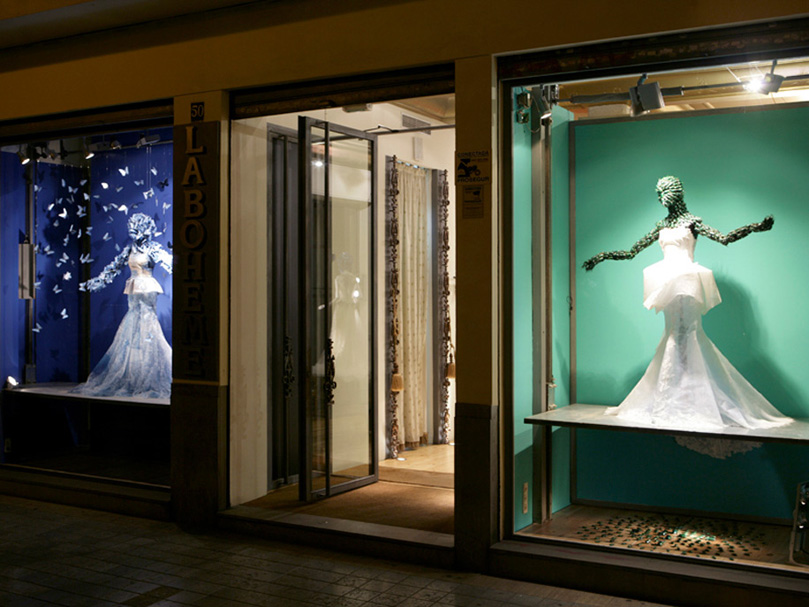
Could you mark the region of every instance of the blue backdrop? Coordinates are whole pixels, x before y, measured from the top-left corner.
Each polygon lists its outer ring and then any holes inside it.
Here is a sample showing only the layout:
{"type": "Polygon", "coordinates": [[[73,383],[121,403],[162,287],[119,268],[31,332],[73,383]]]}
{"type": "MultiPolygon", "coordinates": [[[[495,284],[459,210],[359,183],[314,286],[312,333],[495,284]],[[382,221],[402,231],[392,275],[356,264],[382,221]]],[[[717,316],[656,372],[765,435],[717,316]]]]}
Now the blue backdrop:
{"type": "MultiPolygon", "coordinates": [[[[99,152],[83,167],[46,159],[37,161],[33,171],[37,286],[35,304],[34,348],[38,382],[66,381],[79,382],[86,379],[81,370],[82,361],[89,350],[91,370],[110,345],[120,321],[127,309],[127,298],[122,292],[130,271],[125,267],[112,284],[101,291],[87,296],[79,291],[78,283],[100,273],[128,242],[127,221],[134,212],[143,212],[155,220],[158,232],[156,240],[169,250],[172,230],[172,145],[158,145],[99,152]],[[89,304],[89,343],[85,343],[82,307],[89,304]]],[[[18,263],[17,247],[25,232],[26,183],[23,169],[15,153],[3,152],[0,173],[0,341],[2,345],[2,378],[11,375],[20,379],[24,367],[25,321],[25,302],[17,299],[18,263]]],[[[166,293],[158,298],[158,315],[168,342],[172,343],[171,320],[172,280],[162,268],[155,268],[155,276],[166,293]]],[[[105,141],[116,139],[125,147],[134,145],[142,133],[126,133],[105,137],[105,141]]],[[[165,141],[171,141],[171,128],[154,131],[165,141]]],[[[103,140],[95,137],[90,143],[103,140]]]]}

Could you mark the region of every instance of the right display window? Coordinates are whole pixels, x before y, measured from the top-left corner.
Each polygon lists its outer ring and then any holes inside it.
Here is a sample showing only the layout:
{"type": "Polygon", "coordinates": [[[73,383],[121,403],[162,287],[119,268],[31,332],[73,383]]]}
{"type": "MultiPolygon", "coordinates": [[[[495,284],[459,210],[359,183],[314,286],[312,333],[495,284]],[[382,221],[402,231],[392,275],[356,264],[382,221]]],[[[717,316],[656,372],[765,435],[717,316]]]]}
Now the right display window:
{"type": "Polygon", "coordinates": [[[705,559],[808,570],[809,544],[805,529],[809,474],[809,341],[802,317],[809,290],[805,260],[809,259],[809,190],[804,182],[809,160],[809,60],[800,58],[709,67],[705,69],[629,75],[602,80],[543,82],[512,89],[512,189],[513,529],[518,535],[669,555],[673,558],[705,559]]]}

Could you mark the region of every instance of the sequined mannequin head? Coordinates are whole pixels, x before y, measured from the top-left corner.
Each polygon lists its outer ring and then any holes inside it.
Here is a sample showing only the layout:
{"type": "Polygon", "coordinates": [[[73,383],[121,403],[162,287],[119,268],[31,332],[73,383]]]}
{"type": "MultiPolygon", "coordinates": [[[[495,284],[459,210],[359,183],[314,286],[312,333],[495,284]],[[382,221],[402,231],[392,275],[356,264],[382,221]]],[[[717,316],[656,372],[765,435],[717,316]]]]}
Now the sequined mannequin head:
{"type": "Polygon", "coordinates": [[[156,226],[154,220],[150,217],[142,213],[135,213],[130,218],[128,222],[128,232],[133,241],[137,243],[142,243],[151,239],[156,230],[156,226]]]}
{"type": "Polygon", "coordinates": [[[683,206],[683,187],[681,182],[677,177],[667,176],[658,180],[656,190],[658,198],[662,205],[670,210],[674,210],[679,207],[683,206]]]}

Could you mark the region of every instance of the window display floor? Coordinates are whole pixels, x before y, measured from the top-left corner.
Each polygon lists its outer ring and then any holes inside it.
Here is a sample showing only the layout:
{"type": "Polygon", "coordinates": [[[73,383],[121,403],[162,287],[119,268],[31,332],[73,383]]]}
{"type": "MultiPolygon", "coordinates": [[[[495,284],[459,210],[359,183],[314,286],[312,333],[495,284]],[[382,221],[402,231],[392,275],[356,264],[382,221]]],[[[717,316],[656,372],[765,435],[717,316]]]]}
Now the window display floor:
{"type": "Polygon", "coordinates": [[[133,405],[154,406],[166,406],[170,405],[170,399],[142,399],[131,397],[109,397],[91,396],[80,394],[75,394],[70,391],[79,384],[71,383],[55,383],[44,383],[23,385],[13,389],[12,391],[25,394],[33,394],[82,400],[95,401],[106,401],[133,405]]]}
{"type": "Polygon", "coordinates": [[[572,505],[557,512],[550,521],[542,524],[533,524],[518,532],[519,536],[570,541],[614,548],[652,552],[659,554],[715,561],[722,561],[793,570],[809,575],[809,567],[791,563],[789,558],[790,542],[790,526],[734,521],[687,515],[654,513],[632,510],[602,508],[579,505],[572,505]]]}
{"type": "Polygon", "coordinates": [[[541,425],[603,429],[686,436],[769,442],[792,443],[809,443],[809,419],[796,419],[789,425],[775,428],[761,429],[749,429],[734,427],[704,431],[652,425],[643,425],[623,420],[611,415],[604,415],[607,406],[582,404],[572,404],[525,418],[525,423],[541,425]]]}

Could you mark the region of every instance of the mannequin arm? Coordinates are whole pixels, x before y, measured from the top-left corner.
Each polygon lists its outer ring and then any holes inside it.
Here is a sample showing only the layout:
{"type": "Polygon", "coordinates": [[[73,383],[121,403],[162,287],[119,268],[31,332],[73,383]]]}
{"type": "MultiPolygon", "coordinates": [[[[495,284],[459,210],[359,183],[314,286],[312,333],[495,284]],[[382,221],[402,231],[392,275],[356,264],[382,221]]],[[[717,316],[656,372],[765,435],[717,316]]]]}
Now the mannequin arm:
{"type": "Polygon", "coordinates": [[[92,278],[85,282],[79,284],[79,289],[83,291],[88,290],[92,292],[98,291],[102,289],[112,282],[126,264],[129,256],[130,247],[126,246],[102,271],[97,277],[92,278]]]}
{"type": "Polygon", "coordinates": [[[726,234],[723,234],[717,230],[707,225],[700,222],[695,225],[696,232],[723,245],[727,245],[743,238],[754,232],[768,231],[773,228],[774,219],[771,215],[764,218],[761,222],[753,223],[737,228],[726,234]]]}
{"type": "Polygon", "coordinates": [[[655,228],[638,241],[628,250],[621,250],[606,252],[602,252],[586,260],[582,265],[585,270],[590,271],[599,263],[606,260],[626,260],[634,258],[640,252],[645,249],[657,240],[662,226],[658,224],[655,228]]]}
{"type": "Polygon", "coordinates": [[[150,252],[150,256],[153,262],[162,266],[168,274],[173,274],[173,257],[171,253],[164,248],[159,243],[154,242],[150,252]]]}

